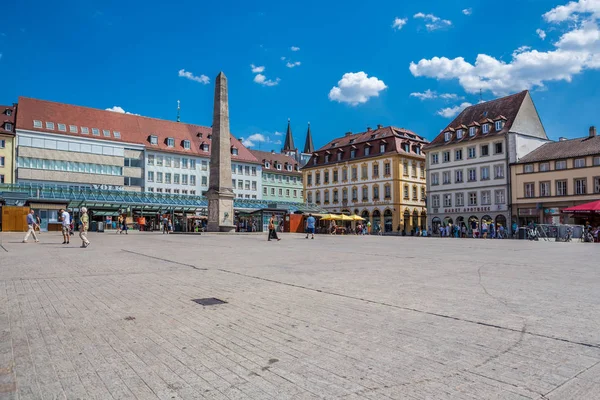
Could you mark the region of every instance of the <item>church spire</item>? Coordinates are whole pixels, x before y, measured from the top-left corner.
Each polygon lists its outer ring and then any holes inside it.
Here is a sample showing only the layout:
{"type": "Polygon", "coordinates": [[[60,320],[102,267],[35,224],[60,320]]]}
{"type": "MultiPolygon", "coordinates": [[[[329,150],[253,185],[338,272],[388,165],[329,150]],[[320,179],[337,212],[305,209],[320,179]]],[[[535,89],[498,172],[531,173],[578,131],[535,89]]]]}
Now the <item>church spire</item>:
{"type": "Polygon", "coordinates": [[[294,152],[295,148],[290,124],[290,120],[288,117],[288,123],[286,136],[284,145],[283,152],[294,152]]]}
{"type": "Polygon", "coordinates": [[[310,122],[308,122],[308,128],[306,138],[306,140],[303,153],[308,154],[312,154],[314,151],[314,147],[311,132],[310,126],[310,122]]]}

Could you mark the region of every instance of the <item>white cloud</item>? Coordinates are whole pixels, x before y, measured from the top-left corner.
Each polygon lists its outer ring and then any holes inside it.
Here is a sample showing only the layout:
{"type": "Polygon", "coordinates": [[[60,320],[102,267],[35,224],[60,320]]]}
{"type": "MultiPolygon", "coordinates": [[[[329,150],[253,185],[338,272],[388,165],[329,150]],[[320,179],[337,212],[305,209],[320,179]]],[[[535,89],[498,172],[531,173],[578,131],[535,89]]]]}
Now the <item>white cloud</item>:
{"type": "Polygon", "coordinates": [[[113,106],[113,107],[105,109],[107,111],[109,111],[122,114],[136,115],[140,115],[141,114],[136,114],[129,112],[125,111],[122,107],[118,106],[113,106]]]}
{"type": "Polygon", "coordinates": [[[253,64],[251,64],[251,69],[253,73],[260,73],[264,72],[265,68],[264,66],[256,66],[253,64]]]}
{"type": "Polygon", "coordinates": [[[338,81],[338,85],[333,87],[329,93],[329,100],[348,103],[354,106],[368,101],[370,97],[378,97],[380,92],[387,88],[384,82],[375,77],[370,77],[363,71],[355,73],[345,73],[340,81],[338,81]]]}
{"type": "Polygon", "coordinates": [[[259,133],[256,133],[251,135],[246,138],[242,138],[242,144],[246,147],[253,147],[255,146],[259,143],[266,143],[268,142],[268,138],[264,135],[259,133]]]}
{"type": "Polygon", "coordinates": [[[210,79],[208,76],[204,75],[196,76],[192,73],[183,69],[179,70],[178,75],[179,77],[183,77],[187,79],[205,84],[205,85],[210,83],[210,79]]]}
{"type": "Polygon", "coordinates": [[[520,47],[513,51],[512,55],[514,58],[517,54],[525,52],[531,49],[531,47],[529,46],[520,46],[520,47]]]}
{"type": "Polygon", "coordinates": [[[452,118],[459,114],[461,111],[473,104],[466,102],[463,103],[457,106],[452,107],[444,108],[438,111],[437,110],[437,114],[443,117],[448,118],[452,118]]]}
{"type": "Polygon", "coordinates": [[[283,133],[278,131],[277,131],[273,134],[276,136],[283,136],[283,133]]]}
{"type": "Polygon", "coordinates": [[[455,94],[447,93],[438,94],[438,93],[429,89],[428,89],[424,92],[415,92],[410,94],[411,97],[415,97],[421,100],[430,100],[439,98],[447,100],[455,100],[462,99],[462,98],[455,94]]]}
{"type": "Polygon", "coordinates": [[[290,50],[294,52],[299,51],[300,49],[299,47],[293,46],[289,48],[291,49],[290,50]]]}
{"type": "Polygon", "coordinates": [[[545,40],[546,36],[546,34],[544,30],[538,28],[537,30],[536,28],[536,33],[539,37],[541,40],[545,40]]]}
{"type": "Polygon", "coordinates": [[[279,58],[283,61],[287,60],[286,59],[286,58],[287,57],[283,56],[279,58]]]}
{"type": "Polygon", "coordinates": [[[396,17],[392,25],[392,28],[397,30],[401,30],[403,27],[408,21],[408,19],[407,18],[401,19],[397,17],[396,17]]]}
{"type": "Polygon", "coordinates": [[[548,22],[562,22],[570,20],[578,20],[582,14],[590,15],[592,19],[600,19],[600,1],[596,0],[580,0],[578,1],[570,1],[568,4],[555,7],[543,15],[544,19],[548,22]]]}
{"type": "Polygon", "coordinates": [[[289,68],[293,68],[297,66],[300,66],[301,64],[301,62],[297,61],[296,62],[292,62],[288,61],[286,64],[287,67],[289,68]]]}
{"type": "Polygon", "coordinates": [[[587,69],[600,69],[600,29],[597,22],[600,17],[600,0],[581,0],[577,2],[571,2],[564,6],[559,6],[544,14],[544,18],[550,22],[573,21],[565,32],[554,45],[555,48],[549,51],[541,51],[521,47],[514,52],[511,60],[506,62],[485,54],[478,54],[473,64],[460,57],[452,59],[444,57],[435,57],[411,63],[409,68],[414,77],[428,77],[440,80],[458,80],[459,84],[469,93],[476,93],[482,90],[488,90],[497,95],[503,95],[525,89],[545,89],[545,82],[556,81],[570,82],[574,76],[587,69]],[[582,19],[584,13],[587,19],[582,19]]]}
{"type": "Polygon", "coordinates": [[[281,79],[277,78],[273,81],[274,80],[267,79],[265,75],[259,73],[255,76],[254,81],[255,82],[264,86],[274,86],[278,85],[278,84],[280,80],[281,79]]]}
{"type": "Polygon", "coordinates": [[[468,16],[472,14],[472,8],[466,8],[468,9],[463,9],[462,12],[463,14],[468,16]]]}
{"type": "Polygon", "coordinates": [[[452,22],[449,20],[442,19],[432,14],[426,14],[419,12],[412,17],[418,19],[423,19],[428,22],[425,25],[428,31],[432,31],[444,28],[452,25],[452,22]]]}

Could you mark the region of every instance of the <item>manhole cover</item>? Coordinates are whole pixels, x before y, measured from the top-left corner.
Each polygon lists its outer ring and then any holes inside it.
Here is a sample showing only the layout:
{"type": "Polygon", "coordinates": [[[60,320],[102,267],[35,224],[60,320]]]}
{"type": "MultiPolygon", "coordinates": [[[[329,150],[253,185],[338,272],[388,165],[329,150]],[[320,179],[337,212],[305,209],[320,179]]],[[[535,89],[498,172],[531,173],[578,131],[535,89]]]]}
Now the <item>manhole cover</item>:
{"type": "Polygon", "coordinates": [[[202,299],[193,299],[192,301],[204,306],[209,306],[222,304],[226,304],[228,302],[215,298],[204,298],[202,299]]]}

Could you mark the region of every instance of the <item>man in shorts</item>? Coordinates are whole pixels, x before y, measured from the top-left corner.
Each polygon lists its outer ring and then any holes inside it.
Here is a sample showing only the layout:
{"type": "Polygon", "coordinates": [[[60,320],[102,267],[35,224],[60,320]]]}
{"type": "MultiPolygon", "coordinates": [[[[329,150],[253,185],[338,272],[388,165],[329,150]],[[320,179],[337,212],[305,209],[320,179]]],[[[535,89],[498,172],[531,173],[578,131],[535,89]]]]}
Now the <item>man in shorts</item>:
{"type": "Polygon", "coordinates": [[[70,242],[70,226],[71,222],[70,215],[64,209],[60,209],[59,212],[61,217],[63,238],[64,240],[62,244],[69,244],[70,242]]]}
{"type": "Polygon", "coordinates": [[[316,221],[312,214],[309,214],[309,216],[306,221],[306,238],[307,240],[310,233],[312,235],[311,239],[314,239],[315,227],[315,223],[316,221]]]}

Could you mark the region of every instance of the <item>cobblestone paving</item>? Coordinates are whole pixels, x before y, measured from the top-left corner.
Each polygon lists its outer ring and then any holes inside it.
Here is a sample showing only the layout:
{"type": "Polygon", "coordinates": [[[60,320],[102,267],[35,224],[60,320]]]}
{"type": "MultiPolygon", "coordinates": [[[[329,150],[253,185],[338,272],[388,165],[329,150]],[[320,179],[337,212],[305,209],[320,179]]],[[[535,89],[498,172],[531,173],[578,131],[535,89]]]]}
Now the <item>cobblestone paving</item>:
{"type": "Polygon", "coordinates": [[[81,250],[75,238],[70,246],[62,246],[60,234],[41,234],[41,243],[21,244],[22,234],[0,234],[0,399],[501,399],[599,399],[600,395],[600,301],[599,246],[590,244],[478,240],[319,236],[313,241],[298,235],[282,235],[282,242],[267,242],[264,235],[233,236],[217,235],[190,236],[135,232],[129,235],[90,234],[91,246],[81,250]],[[191,300],[216,297],[228,303],[204,307],[191,300]]]}

